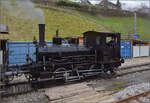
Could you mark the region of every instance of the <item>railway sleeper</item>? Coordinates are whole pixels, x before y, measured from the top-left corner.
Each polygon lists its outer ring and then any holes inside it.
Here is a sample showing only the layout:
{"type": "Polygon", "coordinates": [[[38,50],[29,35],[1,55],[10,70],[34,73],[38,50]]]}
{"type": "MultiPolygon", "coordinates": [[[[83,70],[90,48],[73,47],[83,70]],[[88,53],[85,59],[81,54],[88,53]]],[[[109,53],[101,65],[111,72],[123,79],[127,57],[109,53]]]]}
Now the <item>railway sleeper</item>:
{"type": "Polygon", "coordinates": [[[13,85],[5,85],[4,92],[0,95],[2,95],[2,97],[10,96],[14,96],[14,95],[26,93],[30,92],[34,90],[31,85],[32,84],[27,83],[23,84],[17,84],[17,83],[13,85]]]}

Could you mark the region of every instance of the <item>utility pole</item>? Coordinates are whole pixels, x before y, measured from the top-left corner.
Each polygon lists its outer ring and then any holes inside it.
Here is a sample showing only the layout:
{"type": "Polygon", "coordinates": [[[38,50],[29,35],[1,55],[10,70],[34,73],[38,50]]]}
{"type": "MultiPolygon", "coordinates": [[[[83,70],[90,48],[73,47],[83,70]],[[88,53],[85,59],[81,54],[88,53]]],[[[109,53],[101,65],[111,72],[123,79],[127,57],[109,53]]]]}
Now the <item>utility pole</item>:
{"type": "Polygon", "coordinates": [[[134,34],[136,34],[136,10],[134,13],[134,34]]]}

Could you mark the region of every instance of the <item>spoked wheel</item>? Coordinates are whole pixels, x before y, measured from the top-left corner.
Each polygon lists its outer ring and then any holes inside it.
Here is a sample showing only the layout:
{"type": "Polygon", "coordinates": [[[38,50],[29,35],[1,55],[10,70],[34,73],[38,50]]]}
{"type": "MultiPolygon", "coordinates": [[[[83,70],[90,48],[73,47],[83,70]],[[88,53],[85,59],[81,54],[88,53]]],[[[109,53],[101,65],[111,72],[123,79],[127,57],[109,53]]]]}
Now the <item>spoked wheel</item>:
{"type": "Polygon", "coordinates": [[[65,82],[65,78],[64,77],[68,75],[66,71],[67,71],[65,68],[61,67],[59,68],[58,68],[54,71],[54,75],[52,77],[53,79],[54,77],[55,81],[56,79],[58,84],[63,83],[65,82]]]}
{"type": "Polygon", "coordinates": [[[76,76],[78,80],[84,80],[85,78],[84,74],[83,76],[84,70],[87,68],[84,66],[75,66],[77,67],[73,68],[73,72],[72,72],[71,76],[76,76]]]}
{"type": "Polygon", "coordinates": [[[99,69],[96,67],[98,66],[94,64],[89,66],[89,70],[95,69],[99,69]]]}
{"type": "Polygon", "coordinates": [[[88,71],[84,72],[84,77],[87,78],[96,76],[100,76],[99,75],[101,71],[99,67],[98,69],[98,65],[94,64],[90,64],[92,65],[89,65],[87,70],[88,71]]]}
{"type": "Polygon", "coordinates": [[[96,72],[94,73],[101,72],[102,72],[102,70],[98,65],[94,64],[89,66],[89,70],[91,70],[91,72],[96,72]]]}

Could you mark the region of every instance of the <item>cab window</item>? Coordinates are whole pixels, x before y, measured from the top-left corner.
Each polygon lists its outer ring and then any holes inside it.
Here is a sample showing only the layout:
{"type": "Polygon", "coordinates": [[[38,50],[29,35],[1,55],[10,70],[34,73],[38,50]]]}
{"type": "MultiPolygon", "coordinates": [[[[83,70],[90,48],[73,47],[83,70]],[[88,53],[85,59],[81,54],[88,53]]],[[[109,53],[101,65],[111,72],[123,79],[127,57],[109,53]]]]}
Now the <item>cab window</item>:
{"type": "Polygon", "coordinates": [[[117,43],[117,37],[113,36],[110,36],[106,37],[106,44],[109,45],[116,45],[117,43]]]}
{"type": "Polygon", "coordinates": [[[100,36],[97,36],[96,39],[96,45],[99,45],[100,43],[100,36]]]}

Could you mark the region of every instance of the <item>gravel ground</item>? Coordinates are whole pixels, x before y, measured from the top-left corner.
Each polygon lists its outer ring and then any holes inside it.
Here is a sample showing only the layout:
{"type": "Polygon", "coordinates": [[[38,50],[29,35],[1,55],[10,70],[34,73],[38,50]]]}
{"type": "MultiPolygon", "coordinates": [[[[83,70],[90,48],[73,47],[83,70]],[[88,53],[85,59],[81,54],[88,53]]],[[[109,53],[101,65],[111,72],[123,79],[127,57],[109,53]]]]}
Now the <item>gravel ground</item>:
{"type": "Polygon", "coordinates": [[[26,94],[13,97],[5,98],[4,97],[0,103],[49,103],[49,102],[44,92],[40,91],[41,92],[34,92],[26,94]]]}
{"type": "Polygon", "coordinates": [[[126,98],[129,96],[127,95],[135,95],[141,93],[143,93],[145,91],[150,90],[150,83],[140,83],[142,84],[134,85],[130,86],[121,91],[117,93],[112,95],[115,99],[126,98]]]}
{"type": "MultiPolygon", "coordinates": [[[[109,79],[98,79],[90,81],[88,81],[88,85],[93,87],[94,88],[103,87],[107,88],[105,89],[109,91],[116,90],[120,90],[132,85],[134,85],[142,83],[150,83],[150,71],[144,71],[140,73],[139,72],[133,73],[135,74],[130,74],[115,78],[109,79]]],[[[150,66],[148,67],[146,68],[150,68],[150,66]]]]}
{"type": "MultiPolygon", "coordinates": [[[[114,90],[121,91],[113,95],[114,99],[124,98],[127,97],[127,94],[132,95],[136,95],[134,94],[140,93],[145,91],[150,90],[150,71],[144,71],[140,73],[138,72],[133,74],[129,74],[124,76],[110,79],[106,80],[102,79],[102,80],[99,79],[91,81],[88,82],[88,85],[93,87],[94,88],[104,87],[105,89],[105,91],[116,91],[114,90]]],[[[150,103],[150,99],[149,101],[148,99],[143,97],[144,98],[140,98],[141,101],[144,101],[144,103],[150,103]]],[[[132,103],[137,103],[136,99],[135,101],[130,102],[132,103]]]]}
{"type": "MultiPolygon", "coordinates": [[[[130,86],[121,91],[117,93],[112,95],[113,98],[118,99],[127,98],[130,94],[132,96],[137,94],[142,93],[146,91],[150,90],[150,83],[140,83],[142,84],[134,85],[130,86]]],[[[138,98],[145,103],[150,103],[150,100],[145,97],[140,97],[142,98],[138,98]]],[[[130,102],[132,103],[137,103],[137,101],[135,100],[133,101],[130,102]]]]}
{"type": "Polygon", "coordinates": [[[130,59],[132,58],[128,59],[125,59],[125,63],[123,64],[122,64],[121,68],[125,67],[136,66],[134,65],[139,65],[147,63],[150,63],[150,57],[142,57],[140,58],[134,58],[130,59]]]}

